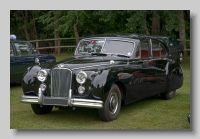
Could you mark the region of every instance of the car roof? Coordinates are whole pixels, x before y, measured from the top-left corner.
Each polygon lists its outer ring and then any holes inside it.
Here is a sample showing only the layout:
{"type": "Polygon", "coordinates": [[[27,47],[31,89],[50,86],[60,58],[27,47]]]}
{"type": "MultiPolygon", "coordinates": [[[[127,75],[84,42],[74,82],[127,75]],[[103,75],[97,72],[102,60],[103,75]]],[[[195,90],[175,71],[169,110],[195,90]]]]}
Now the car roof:
{"type": "Polygon", "coordinates": [[[12,40],[12,39],[9,41],[16,42],[27,42],[29,41],[21,40],[12,40]]]}
{"type": "Polygon", "coordinates": [[[85,37],[88,38],[122,38],[137,39],[152,38],[160,39],[164,38],[168,38],[172,36],[157,35],[152,35],[138,34],[126,33],[122,34],[118,33],[120,34],[116,33],[118,34],[102,34],[85,37]]]}

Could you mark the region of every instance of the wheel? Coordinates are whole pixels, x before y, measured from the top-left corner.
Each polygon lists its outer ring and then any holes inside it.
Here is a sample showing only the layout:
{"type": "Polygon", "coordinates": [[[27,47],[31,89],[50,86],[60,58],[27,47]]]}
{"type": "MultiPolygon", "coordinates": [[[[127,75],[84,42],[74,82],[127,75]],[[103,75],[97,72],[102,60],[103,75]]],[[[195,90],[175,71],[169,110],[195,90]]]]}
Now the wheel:
{"type": "Polygon", "coordinates": [[[34,113],[39,115],[46,114],[51,112],[53,108],[53,106],[46,106],[40,107],[40,105],[38,104],[31,104],[31,107],[34,113]]]}
{"type": "Polygon", "coordinates": [[[183,53],[181,51],[179,58],[179,63],[182,63],[183,59],[183,53]]]}
{"type": "Polygon", "coordinates": [[[162,99],[164,99],[168,100],[174,98],[175,94],[176,91],[170,91],[166,93],[162,93],[160,94],[162,99]]]}
{"type": "Polygon", "coordinates": [[[113,84],[110,90],[107,98],[104,104],[103,108],[99,109],[99,115],[101,119],[101,120],[106,121],[110,121],[115,120],[118,116],[120,111],[121,105],[121,94],[120,90],[116,84],[113,84]]]}

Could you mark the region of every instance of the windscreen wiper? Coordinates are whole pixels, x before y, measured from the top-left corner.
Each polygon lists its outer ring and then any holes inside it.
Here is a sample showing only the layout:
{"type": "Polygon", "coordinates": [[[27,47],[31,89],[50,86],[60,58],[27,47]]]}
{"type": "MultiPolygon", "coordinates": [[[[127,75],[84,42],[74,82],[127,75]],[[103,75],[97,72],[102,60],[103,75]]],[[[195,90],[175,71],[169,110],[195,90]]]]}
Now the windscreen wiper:
{"type": "Polygon", "coordinates": [[[123,54],[119,54],[115,53],[116,54],[111,54],[111,56],[114,55],[120,57],[124,57],[129,58],[131,57],[123,54]]]}
{"type": "Polygon", "coordinates": [[[105,53],[91,53],[92,56],[107,56],[107,54],[105,53]]]}

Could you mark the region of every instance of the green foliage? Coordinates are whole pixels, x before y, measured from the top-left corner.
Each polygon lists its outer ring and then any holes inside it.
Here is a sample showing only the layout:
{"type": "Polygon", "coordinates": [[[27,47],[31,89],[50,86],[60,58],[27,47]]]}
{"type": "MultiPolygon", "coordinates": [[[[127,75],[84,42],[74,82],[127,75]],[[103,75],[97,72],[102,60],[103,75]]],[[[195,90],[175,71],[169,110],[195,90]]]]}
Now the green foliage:
{"type": "MultiPolygon", "coordinates": [[[[145,20],[142,19],[146,18],[151,12],[152,11],[127,11],[127,14],[130,14],[129,18],[127,19],[128,23],[127,21],[126,26],[129,30],[127,31],[134,33],[145,34],[144,25],[146,24],[145,20]]],[[[146,25],[149,26],[149,24],[146,25]]]]}
{"type": "Polygon", "coordinates": [[[179,38],[179,35],[178,34],[180,21],[179,14],[181,12],[172,10],[166,10],[168,11],[164,11],[164,16],[166,21],[165,22],[165,26],[166,30],[168,33],[168,35],[173,36],[177,38],[179,38]]]}
{"type": "MultiPolygon", "coordinates": [[[[18,38],[25,39],[24,28],[28,29],[30,36],[33,40],[36,36],[40,39],[54,38],[54,31],[58,31],[61,37],[74,37],[74,25],[76,24],[78,28],[78,32],[81,37],[90,35],[106,33],[128,33],[145,34],[147,30],[151,33],[152,23],[152,19],[153,11],[149,10],[45,10],[41,11],[33,10],[35,11],[29,10],[28,13],[28,22],[25,22],[24,17],[24,12],[26,11],[20,10],[10,10],[10,33],[16,34],[18,38]],[[38,31],[32,34],[34,28],[38,31]],[[148,28],[145,31],[145,25],[148,28]]],[[[179,26],[180,22],[178,17],[180,12],[177,10],[160,10],[156,12],[159,14],[160,25],[160,29],[161,35],[170,35],[179,38],[179,26]]],[[[185,13],[186,35],[187,40],[190,38],[190,17],[185,13]]]]}

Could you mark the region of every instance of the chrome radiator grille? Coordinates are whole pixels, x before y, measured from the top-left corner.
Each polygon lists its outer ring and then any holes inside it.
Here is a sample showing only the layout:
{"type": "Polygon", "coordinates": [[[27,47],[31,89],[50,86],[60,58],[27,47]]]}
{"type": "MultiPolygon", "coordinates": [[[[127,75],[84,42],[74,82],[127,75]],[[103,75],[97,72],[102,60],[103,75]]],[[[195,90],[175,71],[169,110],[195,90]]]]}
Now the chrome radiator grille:
{"type": "Polygon", "coordinates": [[[51,75],[51,96],[54,97],[68,97],[69,93],[69,90],[71,86],[71,82],[72,74],[70,70],[69,69],[61,68],[56,68],[52,70],[51,75]]]}

